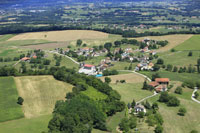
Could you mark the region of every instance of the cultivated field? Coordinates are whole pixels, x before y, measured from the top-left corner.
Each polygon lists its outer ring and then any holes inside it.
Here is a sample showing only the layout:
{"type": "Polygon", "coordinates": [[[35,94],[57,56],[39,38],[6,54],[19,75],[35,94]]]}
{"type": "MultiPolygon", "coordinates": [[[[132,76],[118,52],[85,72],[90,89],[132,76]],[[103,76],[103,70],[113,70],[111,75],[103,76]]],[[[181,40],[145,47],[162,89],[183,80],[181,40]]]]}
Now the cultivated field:
{"type": "Polygon", "coordinates": [[[58,31],[42,32],[28,33],[20,34],[15,36],[10,39],[9,40],[9,41],[18,40],[30,40],[39,39],[51,41],[70,41],[80,39],[104,39],[108,38],[108,34],[101,32],[96,31],[82,30],[66,30],[64,31],[58,31]]]}
{"type": "Polygon", "coordinates": [[[166,40],[170,43],[164,47],[161,48],[156,51],[159,52],[163,52],[168,51],[173,48],[177,46],[187,40],[193,36],[194,35],[168,35],[164,36],[151,36],[145,37],[135,38],[140,41],[146,39],[144,38],[149,38],[155,40],[166,40]]]}
{"type": "Polygon", "coordinates": [[[185,51],[194,50],[200,50],[200,35],[195,35],[193,36],[189,39],[184,42],[176,47],[174,48],[177,50],[185,51]]]}
{"type": "Polygon", "coordinates": [[[24,117],[21,106],[17,104],[17,99],[19,95],[18,94],[14,79],[12,78],[14,77],[1,77],[0,80],[0,122],[2,122],[10,120],[18,119],[24,117]]]}
{"type": "MultiPolygon", "coordinates": [[[[122,80],[126,80],[126,83],[139,83],[144,82],[145,78],[143,78],[143,77],[133,73],[128,73],[130,74],[122,74],[118,75],[108,76],[107,77],[111,78],[112,82],[111,80],[111,83],[116,83],[117,79],[118,81],[122,80]]],[[[100,79],[104,82],[105,77],[100,77],[100,79]]]]}
{"type": "Polygon", "coordinates": [[[72,90],[72,86],[69,84],[59,81],[55,80],[52,76],[26,76],[22,77],[16,77],[15,79],[16,83],[19,93],[19,95],[23,97],[24,99],[23,111],[26,118],[30,118],[35,117],[42,115],[51,114],[57,100],[64,100],[67,92],[69,92],[72,90]]]}
{"type": "Polygon", "coordinates": [[[42,44],[32,45],[22,46],[22,48],[35,49],[40,49],[44,50],[47,49],[62,48],[67,48],[67,47],[69,44],[69,42],[61,42],[53,43],[55,42],[51,43],[46,43],[42,44]]]}

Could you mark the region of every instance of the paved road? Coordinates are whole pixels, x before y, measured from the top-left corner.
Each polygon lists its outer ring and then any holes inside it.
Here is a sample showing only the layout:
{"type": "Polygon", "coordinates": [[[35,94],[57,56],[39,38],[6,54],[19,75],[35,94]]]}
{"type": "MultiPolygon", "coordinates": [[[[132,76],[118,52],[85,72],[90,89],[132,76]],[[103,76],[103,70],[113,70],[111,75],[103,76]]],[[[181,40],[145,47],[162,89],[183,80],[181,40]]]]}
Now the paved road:
{"type": "Polygon", "coordinates": [[[75,63],[79,65],[80,63],[76,61],[72,58],[66,55],[64,55],[54,51],[45,51],[47,52],[57,54],[68,58],[75,63]]]}
{"type": "Polygon", "coordinates": [[[200,104],[200,101],[199,101],[193,97],[196,95],[194,93],[198,90],[197,87],[195,87],[191,97],[192,100],[200,104]]]}

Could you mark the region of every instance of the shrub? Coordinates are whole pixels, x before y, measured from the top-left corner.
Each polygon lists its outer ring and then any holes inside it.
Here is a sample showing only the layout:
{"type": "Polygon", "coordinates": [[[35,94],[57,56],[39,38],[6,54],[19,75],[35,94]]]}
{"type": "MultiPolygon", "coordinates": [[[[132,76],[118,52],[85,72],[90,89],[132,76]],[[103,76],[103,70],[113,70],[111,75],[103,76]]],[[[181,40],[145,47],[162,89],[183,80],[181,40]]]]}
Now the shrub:
{"type": "Polygon", "coordinates": [[[18,99],[17,103],[21,105],[23,105],[24,99],[22,97],[18,97],[18,99]]]}
{"type": "Polygon", "coordinates": [[[181,87],[180,86],[176,88],[175,93],[180,94],[184,93],[183,92],[181,87]]]}
{"type": "Polygon", "coordinates": [[[186,108],[183,108],[183,107],[179,109],[178,113],[180,116],[184,116],[187,111],[186,112],[186,108]]]}
{"type": "Polygon", "coordinates": [[[170,96],[169,99],[169,101],[167,103],[168,106],[179,106],[180,105],[180,101],[174,96],[170,96]]]}
{"type": "Polygon", "coordinates": [[[111,82],[111,78],[107,77],[105,77],[105,82],[109,84],[111,82]]]}
{"type": "Polygon", "coordinates": [[[158,59],[156,64],[164,65],[162,64],[164,64],[164,60],[160,58],[158,59]]]}
{"type": "Polygon", "coordinates": [[[192,56],[193,54],[191,50],[188,54],[188,56],[192,56]]]}
{"type": "Polygon", "coordinates": [[[163,131],[163,127],[161,125],[157,125],[154,131],[156,133],[162,133],[163,131]]]}

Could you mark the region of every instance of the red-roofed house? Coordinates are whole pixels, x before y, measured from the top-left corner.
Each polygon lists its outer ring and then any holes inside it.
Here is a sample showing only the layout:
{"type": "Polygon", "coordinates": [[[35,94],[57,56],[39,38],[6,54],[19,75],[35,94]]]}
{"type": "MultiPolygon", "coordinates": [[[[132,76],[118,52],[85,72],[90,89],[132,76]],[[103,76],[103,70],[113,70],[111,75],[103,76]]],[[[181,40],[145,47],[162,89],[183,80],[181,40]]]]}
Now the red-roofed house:
{"type": "Polygon", "coordinates": [[[28,57],[24,57],[20,60],[23,61],[29,61],[31,59],[28,57]]]}
{"type": "Polygon", "coordinates": [[[84,64],[86,65],[82,65],[84,66],[79,69],[79,73],[83,73],[89,75],[96,75],[96,67],[94,65],[84,64]]]}
{"type": "Polygon", "coordinates": [[[160,84],[164,84],[168,85],[169,83],[169,79],[167,78],[157,78],[154,80],[160,84]]]}
{"type": "Polygon", "coordinates": [[[167,86],[168,86],[170,80],[167,78],[156,78],[155,81],[150,82],[149,85],[155,88],[156,92],[160,92],[165,91],[167,90],[167,86]]]}

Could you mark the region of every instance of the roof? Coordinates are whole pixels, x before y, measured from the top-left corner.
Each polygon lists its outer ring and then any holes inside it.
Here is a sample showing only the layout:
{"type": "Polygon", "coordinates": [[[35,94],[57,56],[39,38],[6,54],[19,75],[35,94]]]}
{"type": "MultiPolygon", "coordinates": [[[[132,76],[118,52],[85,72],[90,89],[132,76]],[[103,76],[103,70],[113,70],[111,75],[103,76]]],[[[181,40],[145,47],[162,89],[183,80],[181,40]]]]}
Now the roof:
{"type": "Polygon", "coordinates": [[[139,104],[140,105],[137,105],[133,108],[143,108],[144,110],[145,107],[143,105],[139,104]]]}
{"type": "Polygon", "coordinates": [[[155,87],[159,85],[160,84],[154,81],[152,82],[150,82],[149,85],[153,87],[155,87]]]}
{"type": "Polygon", "coordinates": [[[84,67],[93,67],[94,65],[85,64],[84,67]]]}
{"type": "Polygon", "coordinates": [[[169,82],[169,78],[156,78],[155,81],[158,82],[169,82]]]}
{"type": "Polygon", "coordinates": [[[25,60],[30,60],[30,58],[28,57],[24,57],[20,60],[27,61],[25,60]]]}
{"type": "Polygon", "coordinates": [[[37,57],[38,56],[34,56],[32,57],[36,59],[37,57]]]}

